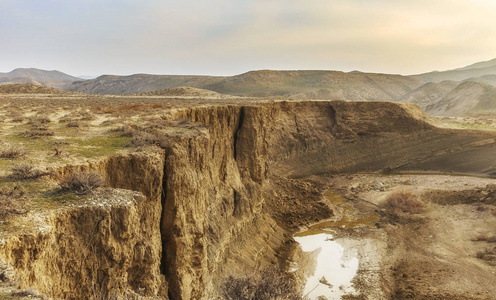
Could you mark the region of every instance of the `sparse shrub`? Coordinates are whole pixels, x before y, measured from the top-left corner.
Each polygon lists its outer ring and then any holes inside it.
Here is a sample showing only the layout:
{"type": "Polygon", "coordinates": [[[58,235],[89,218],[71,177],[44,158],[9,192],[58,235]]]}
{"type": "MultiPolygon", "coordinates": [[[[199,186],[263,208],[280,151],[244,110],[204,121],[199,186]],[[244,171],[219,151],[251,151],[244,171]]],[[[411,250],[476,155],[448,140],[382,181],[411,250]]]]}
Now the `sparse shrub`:
{"type": "Polygon", "coordinates": [[[495,261],[496,259],[496,247],[495,247],[491,249],[487,249],[483,251],[478,251],[476,255],[477,258],[487,261],[495,261]]]}
{"type": "Polygon", "coordinates": [[[55,153],[54,152],[54,156],[59,156],[64,152],[63,148],[56,146],[54,146],[53,149],[55,153]]]}
{"type": "Polygon", "coordinates": [[[22,214],[27,212],[26,208],[22,208],[23,204],[23,197],[25,193],[23,188],[18,185],[13,186],[15,187],[5,187],[7,186],[0,187],[0,217],[4,217],[9,214],[22,214]]]}
{"type": "Polygon", "coordinates": [[[18,112],[11,112],[10,116],[12,120],[11,121],[15,123],[21,123],[26,119],[22,113],[18,112]]]}
{"type": "Polygon", "coordinates": [[[488,237],[486,234],[479,234],[472,240],[475,241],[487,241],[488,237]]]}
{"type": "Polygon", "coordinates": [[[51,119],[46,115],[38,115],[28,121],[28,124],[35,124],[33,125],[40,124],[46,124],[51,122],[51,119]]]}
{"type": "Polygon", "coordinates": [[[12,159],[16,158],[23,157],[26,153],[24,149],[18,145],[17,145],[8,144],[3,146],[1,151],[0,152],[0,158],[12,159]]]}
{"type": "Polygon", "coordinates": [[[29,163],[20,163],[18,164],[14,164],[14,165],[11,170],[12,173],[11,173],[10,177],[14,179],[21,180],[31,179],[35,179],[44,175],[48,175],[48,173],[40,171],[40,170],[36,168],[33,164],[29,163]]]}
{"type": "Polygon", "coordinates": [[[226,278],[222,286],[222,295],[225,300],[250,300],[289,299],[303,299],[298,293],[296,282],[294,278],[282,272],[277,268],[273,267],[269,267],[261,271],[248,275],[236,277],[230,276],[226,278]]]}
{"type": "Polygon", "coordinates": [[[415,194],[408,190],[402,190],[391,193],[386,200],[385,205],[386,210],[395,214],[403,213],[414,214],[419,214],[425,211],[425,205],[423,201],[417,198],[415,194]]]}
{"type": "Polygon", "coordinates": [[[492,236],[490,237],[489,237],[485,240],[489,243],[496,243],[496,236],[492,236]]]}
{"type": "Polygon", "coordinates": [[[480,205],[476,207],[476,211],[481,212],[486,210],[487,209],[483,206],[480,205]]]}
{"type": "Polygon", "coordinates": [[[73,192],[77,194],[86,194],[90,192],[99,187],[104,185],[104,181],[102,177],[96,172],[74,172],[64,177],[59,184],[62,191],[69,191],[73,192]]]}
{"type": "Polygon", "coordinates": [[[136,130],[130,126],[124,125],[125,126],[121,126],[110,129],[109,132],[121,132],[123,137],[131,137],[135,134],[136,130]]]}
{"type": "Polygon", "coordinates": [[[80,127],[80,125],[78,121],[71,121],[67,123],[66,126],[67,127],[71,128],[75,128],[80,127]]]}
{"type": "Polygon", "coordinates": [[[156,144],[156,139],[153,135],[146,132],[141,132],[137,131],[133,133],[132,138],[129,142],[129,145],[135,147],[142,147],[146,145],[151,145],[156,144]]]}
{"type": "Polygon", "coordinates": [[[16,185],[12,188],[4,186],[0,187],[0,197],[4,197],[2,198],[8,197],[13,198],[15,198],[13,199],[22,197],[25,193],[24,189],[20,185],[16,185]]]}

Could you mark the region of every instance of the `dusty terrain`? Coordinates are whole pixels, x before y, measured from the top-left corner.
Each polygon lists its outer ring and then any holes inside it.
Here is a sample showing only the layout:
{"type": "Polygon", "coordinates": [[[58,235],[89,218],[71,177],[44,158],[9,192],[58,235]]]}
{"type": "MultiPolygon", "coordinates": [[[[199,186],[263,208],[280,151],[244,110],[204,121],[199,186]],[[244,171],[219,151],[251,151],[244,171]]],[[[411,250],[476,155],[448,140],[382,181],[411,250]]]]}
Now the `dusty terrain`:
{"type": "Polygon", "coordinates": [[[474,176],[490,176],[496,172],[493,162],[496,140],[493,121],[463,118],[432,118],[413,105],[382,102],[310,101],[285,101],[265,99],[186,95],[136,96],[119,96],[12,94],[0,96],[0,150],[22,149],[22,154],[0,157],[0,185],[4,210],[0,227],[0,294],[5,297],[37,295],[59,299],[110,298],[210,299],[220,296],[223,279],[230,275],[247,274],[268,265],[279,264],[284,268],[297,251],[292,235],[324,219],[339,226],[332,226],[338,240],[357,250],[362,258],[359,273],[355,280],[356,299],[421,298],[489,299],[495,297],[492,240],[495,217],[493,179],[474,176]],[[385,212],[382,204],[388,195],[398,189],[409,189],[426,203],[427,210],[420,214],[394,216],[385,212]],[[86,194],[62,190],[60,184],[67,175],[88,171],[98,172],[106,185],[86,194]],[[353,204],[353,213],[359,220],[377,214],[366,222],[343,221],[344,209],[323,196],[330,188],[353,204]],[[25,178],[14,176],[15,165],[29,162],[37,172],[25,178]],[[385,175],[385,173],[412,172],[424,174],[385,175]],[[451,174],[472,174],[473,176],[447,176],[451,174]]]}
{"type": "MultiPolygon", "coordinates": [[[[444,298],[461,299],[492,299],[496,297],[496,291],[493,284],[496,275],[493,257],[481,257],[480,253],[494,248],[494,244],[487,242],[487,238],[495,235],[495,215],[494,180],[474,177],[437,175],[394,175],[358,174],[349,176],[338,176],[330,179],[330,188],[341,194],[356,207],[360,213],[378,213],[380,217],[376,227],[356,227],[353,231],[338,230],[337,235],[355,240],[366,239],[378,252],[372,253],[363,251],[360,255],[367,257],[359,275],[356,279],[359,289],[363,295],[378,294],[387,290],[394,299],[440,299],[444,298]],[[426,212],[416,215],[403,215],[396,219],[386,215],[381,205],[389,195],[397,190],[410,190],[427,204],[426,212]],[[371,270],[367,264],[370,260],[380,267],[371,270]],[[371,278],[381,278],[379,287],[371,278]],[[384,185],[380,189],[376,188],[379,182],[384,185]]],[[[358,245],[367,249],[370,245],[358,245]]]]}

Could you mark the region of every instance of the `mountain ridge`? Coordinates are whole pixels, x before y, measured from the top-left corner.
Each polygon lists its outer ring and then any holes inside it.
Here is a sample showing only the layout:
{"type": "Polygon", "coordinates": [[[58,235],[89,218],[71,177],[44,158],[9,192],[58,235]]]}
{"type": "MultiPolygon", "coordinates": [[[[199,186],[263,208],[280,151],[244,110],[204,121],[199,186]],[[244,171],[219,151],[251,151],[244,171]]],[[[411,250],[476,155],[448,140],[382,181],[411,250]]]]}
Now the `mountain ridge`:
{"type": "Polygon", "coordinates": [[[0,84],[26,83],[43,85],[69,91],[93,94],[128,95],[185,96],[188,92],[199,97],[210,93],[224,95],[247,97],[280,97],[288,99],[359,100],[408,102],[416,104],[429,113],[461,116],[472,113],[474,109],[481,110],[494,108],[492,102],[496,102],[496,79],[496,58],[451,70],[431,72],[409,76],[390,74],[320,70],[289,70],[285,71],[269,70],[255,70],[232,76],[182,75],[154,75],[141,73],[123,76],[117,75],[103,75],[87,80],[69,75],[56,70],[48,71],[31,68],[20,68],[7,73],[0,73],[0,84]]]}

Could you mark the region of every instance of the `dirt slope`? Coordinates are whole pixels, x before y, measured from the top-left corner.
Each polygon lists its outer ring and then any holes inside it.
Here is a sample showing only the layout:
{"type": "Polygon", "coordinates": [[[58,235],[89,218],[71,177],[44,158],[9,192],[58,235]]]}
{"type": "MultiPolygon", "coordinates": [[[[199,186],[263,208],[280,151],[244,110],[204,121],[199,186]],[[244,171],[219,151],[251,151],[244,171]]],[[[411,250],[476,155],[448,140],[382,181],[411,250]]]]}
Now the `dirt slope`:
{"type": "Polygon", "coordinates": [[[51,94],[55,95],[68,94],[76,94],[73,92],[71,92],[57,89],[34,84],[6,84],[4,85],[0,85],[0,94],[51,94]]]}
{"type": "Polygon", "coordinates": [[[433,104],[438,102],[442,99],[451,91],[456,88],[459,84],[459,82],[451,81],[444,81],[437,83],[427,83],[409,93],[406,94],[399,99],[400,102],[404,102],[417,104],[422,110],[426,111],[426,107],[433,104]]]}
{"type": "Polygon", "coordinates": [[[467,116],[471,114],[494,112],[496,109],[496,88],[494,87],[479,83],[470,82],[466,82],[459,85],[440,100],[432,104],[426,106],[426,111],[434,115],[451,116],[467,116]]]}

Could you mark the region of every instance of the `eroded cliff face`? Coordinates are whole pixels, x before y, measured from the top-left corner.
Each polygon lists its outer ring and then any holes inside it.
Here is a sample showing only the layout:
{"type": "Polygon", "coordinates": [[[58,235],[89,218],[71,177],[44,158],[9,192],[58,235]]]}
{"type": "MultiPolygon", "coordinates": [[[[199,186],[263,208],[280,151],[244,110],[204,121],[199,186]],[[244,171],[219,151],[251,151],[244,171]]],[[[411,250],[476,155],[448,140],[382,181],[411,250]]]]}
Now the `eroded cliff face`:
{"type": "Polygon", "coordinates": [[[273,259],[284,238],[284,233],[267,214],[263,213],[264,198],[261,191],[267,183],[265,172],[266,152],[262,134],[254,131],[241,106],[197,108],[179,112],[171,118],[187,118],[193,123],[207,126],[193,127],[174,136],[167,154],[164,187],[166,195],[164,205],[162,223],[164,250],[164,266],[169,284],[171,297],[175,299],[198,299],[216,296],[220,281],[227,271],[234,272],[241,269],[250,270],[260,263],[265,264],[273,259]]]}
{"type": "MultiPolygon", "coordinates": [[[[225,106],[192,108],[171,113],[166,119],[186,119],[195,124],[203,124],[178,133],[174,138],[166,159],[165,184],[166,195],[162,225],[166,274],[170,285],[170,295],[175,299],[206,298],[217,295],[218,280],[241,265],[246,271],[260,263],[265,264],[271,261],[284,238],[284,231],[270,219],[277,214],[274,210],[282,208],[277,202],[286,188],[295,189],[284,179],[333,172],[408,170],[425,170],[482,173],[487,171],[487,165],[479,164],[480,157],[475,154],[495,150],[494,133],[469,132],[438,129],[429,123],[429,118],[415,105],[393,103],[328,101],[322,102],[287,102],[269,103],[246,106],[225,106]],[[459,164],[460,155],[467,158],[467,164],[459,164]]],[[[330,216],[329,206],[320,204],[321,216],[330,216]]],[[[294,210],[306,210],[295,203],[294,210]]]]}
{"type": "Polygon", "coordinates": [[[122,187],[129,190],[105,190],[93,195],[82,203],[71,204],[46,214],[37,215],[37,224],[19,235],[4,239],[0,251],[6,262],[14,266],[17,279],[22,287],[32,287],[49,296],[62,299],[103,298],[125,294],[156,295],[167,295],[167,284],[160,272],[161,244],[160,224],[161,210],[161,189],[164,158],[162,150],[154,153],[121,155],[113,156],[92,164],[80,166],[68,166],[57,171],[55,177],[79,170],[95,170],[104,175],[109,185],[118,188],[122,187]]]}
{"type": "MultiPolygon", "coordinates": [[[[69,166],[60,170],[59,175],[83,168],[97,170],[106,177],[109,186],[137,191],[143,193],[124,196],[109,195],[109,205],[90,204],[55,212],[48,222],[50,230],[13,237],[3,243],[0,253],[8,263],[13,265],[22,284],[35,287],[46,294],[61,298],[76,298],[91,294],[95,281],[107,295],[113,291],[120,295],[126,292],[175,299],[205,299],[219,295],[219,286],[224,276],[242,270],[246,271],[274,262],[279,248],[287,238],[287,224],[276,217],[278,208],[297,211],[305,206],[297,201],[288,206],[280,201],[284,194],[296,195],[298,190],[290,178],[336,172],[407,170],[423,170],[484,173],[493,173],[486,155],[496,150],[496,134],[438,129],[430,124],[428,117],[413,105],[382,102],[315,101],[311,102],[269,102],[246,105],[214,105],[170,110],[164,113],[163,120],[172,124],[153,133],[163,138],[160,150],[111,156],[100,162],[83,166],[69,166]]],[[[332,214],[331,208],[324,203],[313,206],[321,218],[332,214]]]]}

